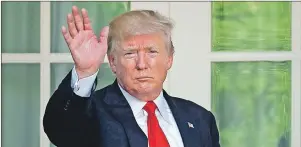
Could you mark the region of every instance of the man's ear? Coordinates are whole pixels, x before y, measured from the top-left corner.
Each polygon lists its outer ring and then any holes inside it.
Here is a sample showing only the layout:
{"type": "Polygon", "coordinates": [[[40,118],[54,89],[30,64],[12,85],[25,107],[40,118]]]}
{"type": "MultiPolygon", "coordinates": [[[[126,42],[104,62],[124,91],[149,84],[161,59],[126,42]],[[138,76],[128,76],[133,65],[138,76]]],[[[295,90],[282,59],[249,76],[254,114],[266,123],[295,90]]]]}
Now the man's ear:
{"type": "Polygon", "coordinates": [[[109,56],[108,54],[108,58],[111,69],[114,74],[116,74],[116,60],[114,55],[110,54],[109,56]]]}
{"type": "Polygon", "coordinates": [[[167,70],[168,70],[172,67],[173,61],[173,56],[174,58],[173,52],[172,54],[168,56],[167,66],[167,70]]]}

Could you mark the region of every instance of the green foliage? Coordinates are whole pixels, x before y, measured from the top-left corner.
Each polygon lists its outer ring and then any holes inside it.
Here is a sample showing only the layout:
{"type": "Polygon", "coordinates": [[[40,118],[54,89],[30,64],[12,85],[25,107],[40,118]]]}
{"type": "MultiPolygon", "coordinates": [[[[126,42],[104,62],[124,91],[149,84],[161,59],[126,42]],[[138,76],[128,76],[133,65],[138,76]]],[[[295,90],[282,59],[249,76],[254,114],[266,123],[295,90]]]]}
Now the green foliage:
{"type": "Polygon", "coordinates": [[[275,50],[280,51],[287,51],[291,50],[291,2],[212,2],[212,47],[213,51],[256,51],[260,50],[267,51],[275,50]]]}
{"type": "Polygon", "coordinates": [[[291,102],[291,63],[288,61],[284,62],[244,62],[212,63],[212,108],[213,112],[217,118],[218,125],[221,137],[221,143],[223,147],[289,147],[290,142],[291,102]]]}
{"type": "MultiPolygon", "coordinates": [[[[221,134],[221,142],[223,147],[290,147],[291,97],[291,63],[288,61],[284,62],[242,62],[212,63],[212,109],[217,118],[218,126],[221,134]]],[[[213,51],[287,51],[291,50],[291,2],[212,2],[212,37],[213,51]]]]}

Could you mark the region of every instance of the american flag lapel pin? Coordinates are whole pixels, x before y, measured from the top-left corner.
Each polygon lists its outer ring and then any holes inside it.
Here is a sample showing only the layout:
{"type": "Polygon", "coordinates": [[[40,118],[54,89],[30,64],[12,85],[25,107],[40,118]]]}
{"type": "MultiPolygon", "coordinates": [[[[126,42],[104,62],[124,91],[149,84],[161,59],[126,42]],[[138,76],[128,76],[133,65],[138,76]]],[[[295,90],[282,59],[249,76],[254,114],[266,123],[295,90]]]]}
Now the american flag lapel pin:
{"type": "Polygon", "coordinates": [[[189,122],[187,122],[189,127],[190,128],[194,128],[193,124],[189,122]]]}

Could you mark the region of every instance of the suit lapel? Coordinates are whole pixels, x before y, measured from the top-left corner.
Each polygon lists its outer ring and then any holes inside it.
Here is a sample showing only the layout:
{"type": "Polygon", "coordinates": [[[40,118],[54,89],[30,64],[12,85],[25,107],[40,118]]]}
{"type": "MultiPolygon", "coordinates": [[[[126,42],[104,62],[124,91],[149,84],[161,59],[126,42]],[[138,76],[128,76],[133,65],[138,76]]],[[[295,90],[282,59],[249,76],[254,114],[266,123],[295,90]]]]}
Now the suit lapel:
{"type": "Polygon", "coordinates": [[[129,143],[131,147],[146,147],[148,146],[148,142],[147,137],[141,129],[137,123],[134,116],[132,111],[128,103],[119,88],[116,80],[115,81],[108,89],[107,93],[104,99],[105,102],[109,105],[108,107],[113,115],[119,122],[123,127],[127,135],[129,143]]]}
{"type": "Polygon", "coordinates": [[[196,125],[197,123],[192,119],[191,114],[189,114],[185,113],[184,108],[177,104],[176,101],[175,102],[171,96],[169,96],[164,90],[164,96],[172,112],[176,122],[181,135],[183,141],[184,147],[203,147],[204,145],[202,140],[201,142],[201,137],[199,138],[200,135],[198,129],[196,125]]]}

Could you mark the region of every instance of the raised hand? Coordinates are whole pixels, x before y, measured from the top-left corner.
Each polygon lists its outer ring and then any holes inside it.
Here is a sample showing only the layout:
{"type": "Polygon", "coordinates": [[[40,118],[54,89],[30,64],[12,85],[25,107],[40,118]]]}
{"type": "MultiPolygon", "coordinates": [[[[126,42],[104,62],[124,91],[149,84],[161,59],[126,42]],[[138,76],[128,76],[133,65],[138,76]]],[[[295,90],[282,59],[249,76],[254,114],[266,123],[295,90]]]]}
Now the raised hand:
{"type": "Polygon", "coordinates": [[[62,28],[62,33],[67,44],[69,48],[73,59],[75,64],[75,68],[79,78],[80,79],[87,77],[94,74],[100,67],[104,60],[105,56],[107,52],[108,45],[107,44],[107,40],[109,29],[108,27],[104,27],[101,31],[99,40],[92,30],[91,23],[86,10],[82,8],[82,18],[80,15],[77,7],[73,5],[72,10],[72,14],[68,14],[67,19],[68,31],[64,25],[62,28]]]}

